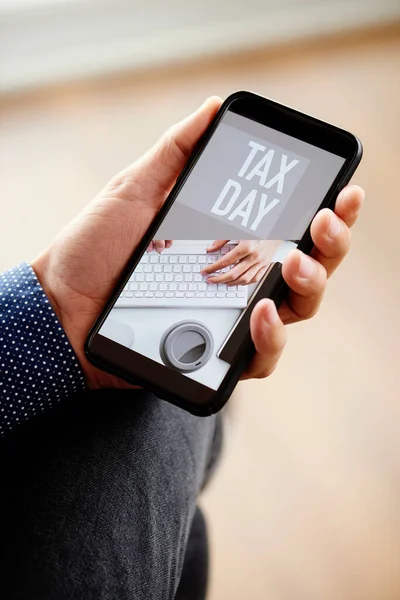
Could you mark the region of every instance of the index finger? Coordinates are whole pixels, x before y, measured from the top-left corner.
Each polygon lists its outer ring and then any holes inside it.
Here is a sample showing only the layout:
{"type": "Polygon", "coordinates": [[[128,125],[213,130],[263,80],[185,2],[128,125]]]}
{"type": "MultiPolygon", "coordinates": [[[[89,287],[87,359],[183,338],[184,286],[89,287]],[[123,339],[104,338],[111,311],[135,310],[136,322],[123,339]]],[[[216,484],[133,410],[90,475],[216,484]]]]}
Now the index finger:
{"type": "Polygon", "coordinates": [[[247,251],[239,245],[230,251],[225,255],[215,262],[207,265],[202,269],[201,274],[209,274],[227,267],[235,263],[246,255],[247,251]]]}
{"type": "Polygon", "coordinates": [[[214,252],[219,250],[230,241],[228,240],[215,240],[211,245],[207,247],[207,252],[214,252]]]}
{"type": "Polygon", "coordinates": [[[361,207],[363,203],[365,194],[362,188],[353,185],[347,187],[342,190],[337,199],[334,212],[329,209],[323,209],[316,215],[311,225],[311,235],[314,245],[312,256],[325,267],[328,277],[332,274],[342,261],[349,250],[351,237],[350,227],[356,222],[361,207]]]}
{"type": "Polygon", "coordinates": [[[355,223],[365,199],[365,192],[359,185],[347,185],[340,193],[336,201],[334,210],[335,214],[345,222],[348,227],[352,227],[355,223]]]}

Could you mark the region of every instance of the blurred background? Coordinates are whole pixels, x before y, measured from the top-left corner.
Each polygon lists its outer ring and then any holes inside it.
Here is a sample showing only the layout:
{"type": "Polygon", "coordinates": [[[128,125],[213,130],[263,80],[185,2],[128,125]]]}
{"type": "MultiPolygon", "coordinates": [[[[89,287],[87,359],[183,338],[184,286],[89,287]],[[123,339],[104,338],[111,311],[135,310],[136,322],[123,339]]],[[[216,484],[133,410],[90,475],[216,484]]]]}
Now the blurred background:
{"type": "Polygon", "coordinates": [[[365,157],[355,179],[367,192],[366,206],[354,231],[352,252],[330,283],[322,309],[315,320],[289,327],[289,342],[277,372],[267,380],[240,384],[232,403],[227,443],[219,472],[201,500],[210,528],[212,564],[209,600],[398,600],[400,596],[400,468],[399,237],[400,203],[397,183],[400,127],[400,0],[205,0],[193,3],[187,0],[0,0],[0,269],[34,257],[101,188],[112,175],[138,157],[171,124],[193,110],[210,94],[225,96],[238,89],[249,89],[354,131],[364,143],[365,157]]]}

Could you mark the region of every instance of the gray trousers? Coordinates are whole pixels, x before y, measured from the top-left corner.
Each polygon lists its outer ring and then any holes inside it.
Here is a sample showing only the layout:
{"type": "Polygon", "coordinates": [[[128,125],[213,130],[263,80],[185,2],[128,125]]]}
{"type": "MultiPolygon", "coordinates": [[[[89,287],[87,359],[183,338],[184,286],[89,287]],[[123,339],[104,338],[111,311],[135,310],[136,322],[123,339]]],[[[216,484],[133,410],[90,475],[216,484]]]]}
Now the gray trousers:
{"type": "MultiPolygon", "coordinates": [[[[172,600],[179,597],[198,598],[196,590],[189,592],[182,582],[191,529],[193,540],[201,533],[201,519],[196,511],[197,497],[214,469],[222,444],[222,425],[220,415],[206,418],[195,417],[143,391],[104,390],[82,395],[35,420],[25,424],[0,442],[0,513],[1,525],[0,546],[4,557],[1,562],[2,588],[8,600],[172,600]],[[180,581],[186,595],[179,595],[180,581]]],[[[201,559],[193,561],[193,547],[190,552],[192,565],[201,565],[201,559]]]]}

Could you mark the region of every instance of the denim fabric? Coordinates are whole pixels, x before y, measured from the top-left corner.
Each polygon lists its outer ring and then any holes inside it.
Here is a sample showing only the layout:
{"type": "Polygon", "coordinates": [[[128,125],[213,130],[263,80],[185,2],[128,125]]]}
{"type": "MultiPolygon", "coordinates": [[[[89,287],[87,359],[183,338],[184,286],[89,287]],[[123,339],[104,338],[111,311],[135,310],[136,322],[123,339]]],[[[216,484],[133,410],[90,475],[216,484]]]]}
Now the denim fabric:
{"type": "Polygon", "coordinates": [[[0,442],[1,511],[2,587],[8,600],[173,600],[181,577],[184,557],[199,493],[209,478],[221,449],[222,428],[220,415],[204,418],[195,417],[143,391],[104,390],[80,395],[33,420],[22,424],[0,442]]]}

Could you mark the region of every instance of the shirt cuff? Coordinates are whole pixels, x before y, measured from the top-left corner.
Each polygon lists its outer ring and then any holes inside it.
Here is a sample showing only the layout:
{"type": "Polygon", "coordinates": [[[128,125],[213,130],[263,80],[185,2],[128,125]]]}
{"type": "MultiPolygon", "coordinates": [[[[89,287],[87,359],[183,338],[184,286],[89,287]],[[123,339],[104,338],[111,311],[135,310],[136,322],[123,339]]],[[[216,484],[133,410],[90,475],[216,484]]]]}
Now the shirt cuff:
{"type": "Polygon", "coordinates": [[[85,382],[78,360],[62,327],[31,266],[24,263],[0,275],[0,436],[18,424],[46,410],[72,395],[85,389],[85,382]]]}

